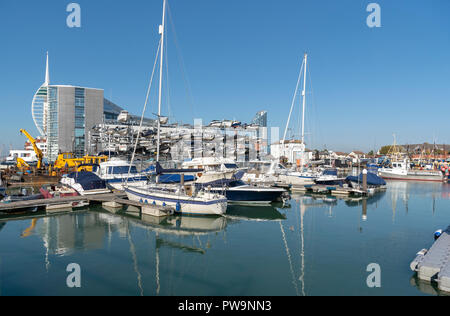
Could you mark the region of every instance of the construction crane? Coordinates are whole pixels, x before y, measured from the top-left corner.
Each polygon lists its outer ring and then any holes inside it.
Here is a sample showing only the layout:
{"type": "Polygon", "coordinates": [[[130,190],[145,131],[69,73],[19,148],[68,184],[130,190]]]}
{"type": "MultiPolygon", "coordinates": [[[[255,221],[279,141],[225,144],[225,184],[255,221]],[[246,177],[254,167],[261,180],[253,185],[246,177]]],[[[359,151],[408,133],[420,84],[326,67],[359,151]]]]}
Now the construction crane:
{"type": "Polygon", "coordinates": [[[16,160],[16,164],[17,168],[22,169],[26,168],[30,168],[30,166],[26,161],[21,158],[17,157],[16,160]]]}
{"type": "Polygon", "coordinates": [[[37,165],[37,169],[41,169],[43,166],[43,162],[42,164],[43,158],[43,154],[41,150],[38,147],[36,143],[36,141],[26,130],[22,129],[19,131],[26,136],[32,145],[33,147],[33,149],[36,154],[38,161],[37,165]]]}

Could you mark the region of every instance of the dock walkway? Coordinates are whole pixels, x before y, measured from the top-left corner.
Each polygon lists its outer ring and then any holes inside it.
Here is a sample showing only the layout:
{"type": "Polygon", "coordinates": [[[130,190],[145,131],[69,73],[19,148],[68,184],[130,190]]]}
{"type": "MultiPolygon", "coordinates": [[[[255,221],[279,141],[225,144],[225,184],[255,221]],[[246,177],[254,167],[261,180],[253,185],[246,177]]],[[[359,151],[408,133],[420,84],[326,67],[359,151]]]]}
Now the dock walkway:
{"type": "Polygon", "coordinates": [[[417,273],[419,279],[430,282],[436,282],[440,290],[446,292],[450,292],[450,225],[440,236],[429,250],[425,249],[422,250],[418,253],[416,258],[411,262],[410,266],[411,270],[417,273]]]}
{"type": "Polygon", "coordinates": [[[42,199],[5,203],[0,203],[0,213],[5,213],[16,210],[39,207],[38,208],[54,209],[60,206],[67,207],[82,202],[88,202],[89,204],[96,203],[107,203],[120,209],[124,205],[130,205],[141,208],[142,212],[149,215],[160,216],[170,215],[173,214],[173,208],[167,207],[144,204],[126,199],[126,193],[107,193],[105,194],[99,194],[80,196],[46,199],[42,199]]]}

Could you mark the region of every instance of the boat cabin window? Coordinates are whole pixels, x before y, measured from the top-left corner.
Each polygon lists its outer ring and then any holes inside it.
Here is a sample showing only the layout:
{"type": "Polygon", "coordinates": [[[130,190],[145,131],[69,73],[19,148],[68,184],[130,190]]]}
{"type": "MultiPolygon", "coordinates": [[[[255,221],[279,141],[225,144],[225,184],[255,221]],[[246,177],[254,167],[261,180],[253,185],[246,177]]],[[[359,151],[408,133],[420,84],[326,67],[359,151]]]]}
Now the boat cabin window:
{"type": "Polygon", "coordinates": [[[231,169],[236,169],[239,167],[235,164],[224,164],[226,168],[231,169]]]}
{"type": "MultiPolygon", "coordinates": [[[[112,167],[108,167],[108,174],[128,174],[129,168],[129,166],[116,166],[112,167]]],[[[130,172],[132,174],[136,174],[137,172],[137,170],[135,166],[132,166],[130,172]]]]}

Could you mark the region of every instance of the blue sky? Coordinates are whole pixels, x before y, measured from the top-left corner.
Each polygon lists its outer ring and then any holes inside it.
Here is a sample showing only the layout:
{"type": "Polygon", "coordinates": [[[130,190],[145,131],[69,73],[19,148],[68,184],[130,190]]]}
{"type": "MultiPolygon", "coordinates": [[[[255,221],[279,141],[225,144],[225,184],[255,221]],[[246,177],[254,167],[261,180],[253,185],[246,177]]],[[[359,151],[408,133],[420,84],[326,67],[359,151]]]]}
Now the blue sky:
{"type": "MultiPolygon", "coordinates": [[[[176,40],[170,21],[167,27],[168,36],[169,98],[165,95],[164,112],[169,113],[168,99],[173,120],[191,124],[194,118],[201,118],[207,122],[214,119],[237,119],[248,123],[258,110],[269,111],[269,124],[284,129],[304,51],[309,54],[309,69],[306,128],[308,147],[349,151],[358,149],[367,151],[392,142],[394,132],[399,143],[450,142],[450,0],[398,0],[394,1],[328,0],[168,0],[176,32],[176,40]],[[368,28],[366,8],[373,1],[381,6],[381,28],[368,28]]],[[[68,28],[66,7],[71,1],[58,0],[26,1],[0,1],[0,80],[1,102],[0,146],[20,148],[25,140],[18,132],[22,127],[37,135],[30,112],[32,97],[44,80],[46,50],[50,55],[50,78],[52,84],[70,84],[104,89],[106,97],[136,114],[141,113],[159,39],[157,29],[161,22],[162,0],[133,0],[127,1],[77,0],[81,7],[81,28],[68,28]]],[[[297,130],[300,105],[298,100],[292,126],[297,130]]],[[[147,116],[156,111],[154,90],[147,116]]]]}

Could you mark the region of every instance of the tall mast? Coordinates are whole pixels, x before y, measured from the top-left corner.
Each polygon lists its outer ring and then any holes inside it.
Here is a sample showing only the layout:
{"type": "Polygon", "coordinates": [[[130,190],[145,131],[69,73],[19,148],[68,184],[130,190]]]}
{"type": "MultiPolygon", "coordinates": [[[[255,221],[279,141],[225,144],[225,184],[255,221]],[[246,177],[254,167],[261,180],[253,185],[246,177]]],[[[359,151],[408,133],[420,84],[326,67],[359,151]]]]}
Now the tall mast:
{"type": "Polygon", "coordinates": [[[158,123],[157,144],[157,162],[159,162],[160,154],[160,130],[161,124],[160,119],[161,115],[162,93],[163,68],[163,60],[165,28],[165,18],[166,4],[166,0],[163,0],[163,6],[162,25],[159,26],[159,32],[161,35],[161,45],[160,66],[160,72],[159,91],[158,112],[158,123]]]}
{"type": "Polygon", "coordinates": [[[304,78],[302,95],[303,97],[303,105],[302,124],[302,134],[301,138],[302,144],[304,147],[305,141],[305,114],[306,96],[306,79],[307,61],[308,55],[305,53],[304,58],[304,78]]]}

